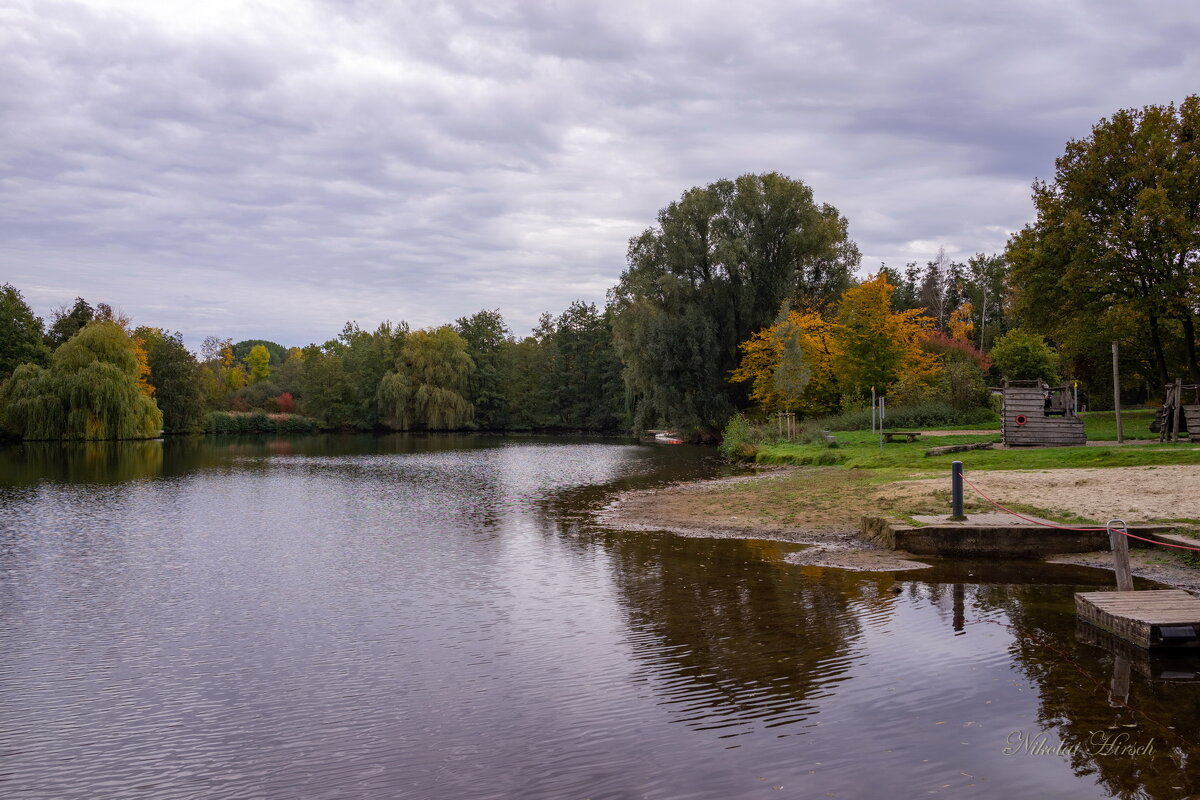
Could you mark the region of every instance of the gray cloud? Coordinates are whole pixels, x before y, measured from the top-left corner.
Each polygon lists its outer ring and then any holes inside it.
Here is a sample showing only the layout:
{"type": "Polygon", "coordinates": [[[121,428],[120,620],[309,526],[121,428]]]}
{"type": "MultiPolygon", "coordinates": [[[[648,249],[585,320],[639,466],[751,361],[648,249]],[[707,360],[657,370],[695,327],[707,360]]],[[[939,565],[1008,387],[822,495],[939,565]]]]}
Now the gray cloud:
{"type": "Polygon", "coordinates": [[[748,172],[776,170],[805,180],[847,216],[867,267],[931,259],[940,245],[954,258],[996,249],[1030,217],[1029,183],[1050,174],[1064,143],[1119,108],[1180,100],[1195,88],[1200,11],[1185,3],[923,3],[707,3],[409,2],[183,2],[0,0],[0,279],[18,285],[41,313],[78,295],[114,303],[141,322],[182,330],[194,344],[206,335],[263,336],[294,345],[329,338],[350,318],[368,327],[388,317],[424,327],[497,306],[519,333],[576,298],[601,302],[623,267],[626,243],[687,187],[748,172]]]}

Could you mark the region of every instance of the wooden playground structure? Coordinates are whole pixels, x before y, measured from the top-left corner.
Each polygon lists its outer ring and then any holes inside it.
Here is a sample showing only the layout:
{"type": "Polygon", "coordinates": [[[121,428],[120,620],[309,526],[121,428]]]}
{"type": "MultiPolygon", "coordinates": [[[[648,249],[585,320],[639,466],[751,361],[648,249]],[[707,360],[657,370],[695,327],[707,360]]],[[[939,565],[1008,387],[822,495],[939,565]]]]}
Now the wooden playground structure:
{"type": "Polygon", "coordinates": [[[1002,397],[1001,430],[1004,444],[1009,447],[1026,446],[1080,446],[1086,444],[1087,439],[1082,420],[1077,415],[1076,397],[1070,386],[1051,387],[1040,381],[1006,381],[1001,387],[991,389],[1002,397]]]}
{"type": "Polygon", "coordinates": [[[1177,380],[1172,384],[1167,384],[1164,390],[1164,403],[1157,411],[1155,419],[1151,426],[1151,431],[1159,434],[1159,440],[1164,442],[1188,439],[1192,442],[1200,442],[1200,384],[1184,385],[1181,380],[1177,380]]]}

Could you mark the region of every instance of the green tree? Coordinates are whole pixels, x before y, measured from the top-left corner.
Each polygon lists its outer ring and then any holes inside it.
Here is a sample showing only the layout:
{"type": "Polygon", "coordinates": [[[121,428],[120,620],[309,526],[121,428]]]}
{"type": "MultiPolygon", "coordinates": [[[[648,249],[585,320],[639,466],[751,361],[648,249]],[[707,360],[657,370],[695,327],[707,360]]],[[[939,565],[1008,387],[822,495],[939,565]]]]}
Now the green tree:
{"type": "Polygon", "coordinates": [[[370,430],[382,424],[377,398],[379,386],[384,376],[396,364],[409,331],[405,324],[382,323],[374,332],[362,331],[355,322],[347,322],[339,336],[321,346],[311,345],[303,350],[300,358],[303,370],[301,399],[304,412],[318,419],[324,427],[370,430]]]}
{"type": "Polygon", "coordinates": [[[611,312],[599,313],[595,305],[576,300],[555,320],[553,331],[553,360],[543,374],[549,400],[548,408],[555,425],[572,429],[611,430],[620,426],[624,416],[624,392],[620,361],[613,343],[611,312]]]}
{"type": "Polygon", "coordinates": [[[404,343],[397,368],[387,373],[379,384],[378,400],[381,413],[398,429],[427,428],[433,430],[452,430],[462,428],[470,421],[473,409],[465,397],[470,374],[474,368],[464,338],[449,325],[430,330],[418,330],[408,335],[404,343]]]}
{"type": "Polygon", "coordinates": [[[50,353],[43,341],[42,321],[34,315],[18,290],[10,284],[4,284],[0,289],[0,382],[6,379],[19,365],[26,363],[46,365],[50,353]]]}
{"type": "Polygon", "coordinates": [[[81,439],[85,440],[147,438],[158,435],[162,427],[162,415],[152,398],[139,387],[140,366],[134,342],[120,325],[108,320],[90,323],[53,353],[48,370],[33,364],[21,365],[0,390],[0,402],[6,427],[26,439],[81,439]]]}
{"type": "Polygon", "coordinates": [[[542,388],[545,384],[548,343],[533,334],[518,341],[511,341],[505,347],[505,360],[508,367],[507,379],[505,385],[505,417],[510,428],[525,430],[549,426],[551,419],[551,413],[542,388]]]}
{"type": "Polygon", "coordinates": [[[245,359],[251,383],[259,383],[267,380],[271,372],[270,364],[272,355],[264,345],[255,345],[250,350],[245,359]]]}
{"type": "Polygon", "coordinates": [[[1037,219],[1011,238],[1007,252],[1020,310],[1035,329],[1056,335],[1064,325],[1088,325],[1099,314],[1123,306],[1144,318],[1159,383],[1169,382],[1170,372],[1168,319],[1178,323],[1184,362],[1192,380],[1200,382],[1195,325],[1200,283],[1200,95],[1191,95],[1178,108],[1174,104],[1122,110],[1096,124],[1087,138],[1068,142],[1064,154],[1058,158],[1053,182],[1036,182],[1032,190],[1037,219]]]}
{"type": "Polygon", "coordinates": [[[1058,356],[1046,343],[1041,335],[1015,328],[996,341],[991,353],[993,365],[1002,377],[1012,380],[1040,380],[1055,384],[1058,380],[1058,356]]]}
{"type": "Polygon", "coordinates": [[[467,343],[467,351],[476,367],[469,376],[466,397],[475,409],[474,420],[477,427],[487,430],[502,429],[509,427],[508,402],[508,386],[511,376],[511,333],[498,310],[481,310],[472,316],[458,319],[454,327],[467,343]]]}
{"type": "Polygon", "coordinates": [[[370,333],[359,330],[356,325],[348,324],[339,338],[344,345],[342,356],[351,384],[354,400],[354,411],[352,422],[358,429],[367,430],[379,426],[382,421],[377,397],[379,385],[389,370],[397,363],[409,334],[407,325],[403,323],[395,324],[384,322],[370,333]]]}
{"type": "Polygon", "coordinates": [[[273,370],[271,380],[283,391],[297,397],[302,396],[303,364],[303,351],[297,347],[289,348],[287,357],[281,365],[273,370]]]}
{"type": "Polygon", "coordinates": [[[329,429],[351,427],[357,408],[357,402],[351,377],[346,370],[341,350],[331,341],[323,345],[311,344],[303,349],[302,361],[303,367],[301,408],[303,413],[317,420],[322,428],[329,429]]]}
{"type": "Polygon", "coordinates": [[[186,348],[181,333],[167,333],[157,328],[140,327],[134,331],[134,339],[141,342],[145,350],[149,369],[148,381],[154,389],[154,398],[163,416],[163,429],[165,433],[197,433],[202,431],[205,411],[205,401],[202,368],[192,353],[186,348]]]}
{"type": "Polygon", "coordinates": [[[45,335],[45,342],[51,350],[55,350],[71,338],[96,317],[96,312],[83,298],[77,297],[73,305],[69,307],[63,306],[53,311],[51,323],[45,335]]]}
{"type": "Polygon", "coordinates": [[[844,290],[858,261],[857,250],[847,237],[846,222],[831,205],[817,205],[807,184],[775,173],[724,180],[685,192],[681,198],[658,213],[658,224],[629,242],[628,267],[610,296],[615,313],[614,333],[637,426],[658,422],[689,429],[703,438],[715,438],[732,412],[747,403],[746,387],[732,385],[726,380],[739,361],[739,344],[756,331],[770,325],[786,303],[801,308],[828,308],[844,290]]]}

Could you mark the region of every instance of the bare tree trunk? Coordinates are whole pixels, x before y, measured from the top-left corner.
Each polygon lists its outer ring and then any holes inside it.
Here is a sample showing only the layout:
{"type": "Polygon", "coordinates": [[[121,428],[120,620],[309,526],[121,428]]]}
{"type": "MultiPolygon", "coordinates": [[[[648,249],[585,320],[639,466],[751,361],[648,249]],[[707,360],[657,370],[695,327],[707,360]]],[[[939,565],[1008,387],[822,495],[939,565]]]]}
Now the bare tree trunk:
{"type": "Polygon", "coordinates": [[[1156,366],[1159,374],[1159,383],[1160,387],[1165,387],[1170,381],[1166,363],[1159,323],[1157,315],[1149,314],[1148,319],[1152,345],[1154,352],[1156,366]]]}
{"type": "Polygon", "coordinates": [[[1200,384],[1200,364],[1198,364],[1196,342],[1195,328],[1193,315],[1189,312],[1185,312],[1181,318],[1183,330],[1186,355],[1190,379],[1194,383],[1200,384]]]}

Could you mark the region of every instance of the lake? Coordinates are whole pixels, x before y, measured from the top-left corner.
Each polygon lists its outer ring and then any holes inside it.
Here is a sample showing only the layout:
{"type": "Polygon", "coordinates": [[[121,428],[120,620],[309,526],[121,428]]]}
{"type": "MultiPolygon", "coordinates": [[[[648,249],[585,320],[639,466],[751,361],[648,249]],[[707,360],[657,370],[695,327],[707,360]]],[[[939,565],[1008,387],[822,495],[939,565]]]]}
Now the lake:
{"type": "Polygon", "coordinates": [[[1026,563],[939,561],[932,569],[882,574],[794,566],[783,560],[795,545],[605,530],[590,515],[620,491],[724,474],[712,449],[564,438],[395,435],[0,447],[0,797],[45,798],[607,798],[1185,797],[1199,790],[1200,663],[1131,654],[1076,627],[1072,593],[1110,585],[1110,573],[1026,563]]]}

